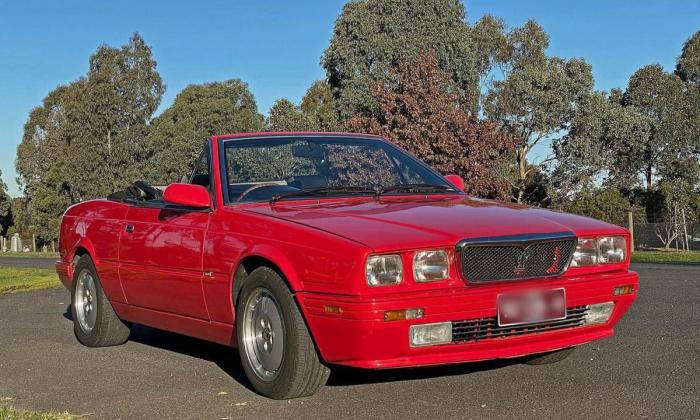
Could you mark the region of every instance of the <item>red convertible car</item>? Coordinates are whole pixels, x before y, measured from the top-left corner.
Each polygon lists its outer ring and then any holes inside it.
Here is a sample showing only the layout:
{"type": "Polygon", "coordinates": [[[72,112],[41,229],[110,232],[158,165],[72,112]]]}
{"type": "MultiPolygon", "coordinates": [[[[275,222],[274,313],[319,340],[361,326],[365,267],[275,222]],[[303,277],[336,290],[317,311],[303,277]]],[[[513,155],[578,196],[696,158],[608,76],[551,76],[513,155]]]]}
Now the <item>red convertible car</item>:
{"type": "Polygon", "coordinates": [[[170,184],[162,193],[143,181],[107,198],[80,203],[68,209],[61,222],[59,276],[72,295],[72,316],[78,341],[92,347],[124,344],[134,322],[239,348],[243,368],[253,387],[264,396],[280,399],[311,395],[326,382],[333,364],[373,369],[423,366],[519,357],[530,364],[551,363],[567,357],[577,345],[612,336],[614,326],[635,301],[639,276],[628,270],[630,257],[629,233],[625,229],[593,219],[547,210],[474,198],[463,193],[464,182],[459,176],[444,176],[384,139],[367,135],[328,133],[259,133],[210,137],[187,183],[170,184]]]}

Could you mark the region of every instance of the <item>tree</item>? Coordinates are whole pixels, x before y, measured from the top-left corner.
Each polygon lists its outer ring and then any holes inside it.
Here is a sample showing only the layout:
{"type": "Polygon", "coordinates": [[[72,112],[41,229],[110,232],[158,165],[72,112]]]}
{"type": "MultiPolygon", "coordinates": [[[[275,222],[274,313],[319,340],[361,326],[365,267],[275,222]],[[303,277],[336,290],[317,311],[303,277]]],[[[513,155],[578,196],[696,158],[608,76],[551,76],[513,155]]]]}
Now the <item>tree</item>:
{"type": "Polygon", "coordinates": [[[476,99],[478,77],[475,66],[475,53],[470,38],[470,29],[465,20],[464,5],[458,0],[360,0],[346,3],[336,22],[330,44],[323,54],[321,61],[338,103],[338,113],[343,120],[359,114],[368,116],[378,107],[370,92],[370,87],[375,81],[386,82],[399,61],[406,59],[415,59],[422,50],[433,51],[442,70],[448,73],[455,83],[454,87],[476,99]]]}
{"type": "MultiPolygon", "coordinates": [[[[528,161],[528,154],[542,141],[554,139],[566,132],[575,114],[578,102],[592,89],[593,80],[590,66],[582,59],[565,60],[557,57],[549,57],[544,53],[549,44],[549,37],[535,21],[528,21],[522,27],[513,29],[507,35],[511,47],[508,61],[503,65],[505,78],[493,81],[492,88],[485,97],[485,114],[490,118],[499,122],[500,127],[516,140],[514,158],[516,165],[516,176],[512,183],[515,201],[522,202],[527,185],[528,175],[532,167],[528,161]]],[[[547,158],[543,163],[553,158],[547,158]]]]}
{"type": "Polygon", "coordinates": [[[267,131],[335,131],[338,127],[337,112],[335,106],[335,101],[330,86],[325,81],[317,81],[308,89],[299,106],[294,105],[290,100],[283,98],[276,101],[270,110],[266,123],[267,131]]]}
{"type": "Polygon", "coordinates": [[[641,218],[639,211],[633,208],[628,198],[621,194],[618,189],[607,187],[601,188],[586,188],[579,191],[564,203],[562,207],[564,211],[594,218],[622,226],[626,226],[628,222],[628,212],[634,209],[641,218]]]}
{"type": "Polygon", "coordinates": [[[283,98],[276,101],[271,108],[266,123],[266,129],[269,131],[309,131],[315,129],[313,122],[302,110],[287,99],[283,98]]]}
{"type": "MultiPolygon", "coordinates": [[[[571,193],[598,183],[619,189],[631,200],[643,204],[651,221],[657,222],[662,219],[671,224],[672,208],[689,208],[700,178],[700,142],[693,130],[692,117],[698,106],[693,104],[689,90],[677,75],[666,73],[659,64],[643,66],[633,74],[625,91],[613,90],[610,94],[598,93],[587,96],[581,100],[569,132],[553,146],[559,163],[552,176],[559,191],[571,193]]],[[[664,243],[670,243],[670,237],[674,230],[667,227],[664,231],[664,243]]]]}
{"type": "Polygon", "coordinates": [[[7,187],[1,177],[2,173],[0,170],[0,236],[6,235],[7,229],[10,227],[12,219],[11,206],[12,200],[7,191],[7,187]]]}
{"type": "Polygon", "coordinates": [[[681,55],[677,61],[675,73],[684,81],[688,83],[693,84],[700,87],[700,30],[692,35],[684,44],[681,55]]]}
{"type": "Polygon", "coordinates": [[[217,134],[261,131],[263,127],[263,117],[258,113],[256,101],[247,84],[237,78],[227,81],[188,86],[178,94],[173,104],[154,119],[144,144],[146,152],[145,160],[146,177],[152,184],[161,185],[179,181],[183,175],[189,175],[195,161],[201,152],[206,139],[212,132],[217,134]]]}
{"type": "Polygon", "coordinates": [[[598,92],[587,95],[580,100],[574,117],[566,134],[552,143],[557,164],[552,173],[552,186],[557,200],[561,201],[576,193],[581,189],[589,189],[600,183],[621,189],[631,191],[639,185],[639,177],[641,173],[644,145],[648,143],[651,129],[648,119],[632,107],[625,107],[620,103],[621,93],[616,90],[609,94],[598,92]]]}
{"type": "Polygon", "coordinates": [[[476,22],[471,31],[471,38],[474,44],[474,48],[476,55],[475,64],[480,80],[479,91],[481,92],[493,83],[493,76],[491,73],[495,68],[507,64],[513,53],[513,46],[506,33],[506,25],[503,19],[495,17],[491,15],[486,15],[476,22]]]}
{"type": "Polygon", "coordinates": [[[147,124],[160,103],[164,88],[161,78],[155,69],[157,63],[152,59],[151,49],[138,34],[134,34],[128,44],[118,49],[102,45],[91,58],[89,71],[86,79],[82,98],[73,103],[89,122],[87,129],[83,129],[77,137],[83,147],[91,152],[94,157],[93,166],[102,185],[98,195],[118,190],[133,182],[140,172],[136,162],[136,157],[147,129],[147,124]]]}
{"type": "Polygon", "coordinates": [[[678,58],[675,73],[686,84],[686,90],[687,100],[691,117],[690,121],[693,132],[692,136],[697,139],[700,139],[700,31],[696,31],[685,43],[682,49],[681,56],[678,58]]]}
{"type": "Polygon", "coordinates": [[[314,130],[325,131],[335,131],[338,127],[338,119],[335,99],[333,93],[331,86],[325,81],[315,81],[307,91],[301,102],[300,107],[301,111],[311,120],[314,130]]]}
{"type": "MultiPolygon", "coordinates": [[[[679,162],[697,158],[698,148],[698,139],[693,139],[692,127],[687,122],[691,120],[690,114],[691,108],[681,79],[673,74],[666,73],[660,65],[654,64],[643,67],[635,72],[630,78],[628,86],[622,98],[623,106],[632,107],[647,119],[650,125],[650,134],[644,143],[637,145],[640,167],[647,191],[651,193],[656,177],[672,179],[679,175],[676,170],[679,162]]],[[[697,173],[684,175],[696,177],[697,173]]]]}
{"type": "Polygon", "coordinates": [[[378,111],[373,117],[357,116],[348,122],[349,130],[364,131],[384,136],[406,149],[444,174],[457,173],[466,180],[466,191],[474,195],[503,198],[507,193],[508,187],[500,173],[506,164],[508,154],[513,145],[512,141],[495,127],[494,123],[487,121],[479,121],[469,110],[471,103],[462,96],[449,74],[441,70],[437,57],[424,51],[413,61],[401,61],[391,83],[374,82],[371,92],[379,107],[378,111]]]}
{"type": "Polygon", "coordinates": [[[164,89],[149,47],[138,34],[134,34],[127,45],[117,48],[102,45],[91,58],[87,75],[65,86],[60,86],[48,94],[41,106],[32,110],[24,127],[24,135],[18,150],[16,165],[20,182],[28,199],[27,206],[32,215],[32,221],[38,235],[49,241],[58,237],[58,224],[60,216],[69,205],[88,199],[104,196],[129,184],[139,176],[140,170],[136,157],[152,114],[158,106],[164,89]]]}

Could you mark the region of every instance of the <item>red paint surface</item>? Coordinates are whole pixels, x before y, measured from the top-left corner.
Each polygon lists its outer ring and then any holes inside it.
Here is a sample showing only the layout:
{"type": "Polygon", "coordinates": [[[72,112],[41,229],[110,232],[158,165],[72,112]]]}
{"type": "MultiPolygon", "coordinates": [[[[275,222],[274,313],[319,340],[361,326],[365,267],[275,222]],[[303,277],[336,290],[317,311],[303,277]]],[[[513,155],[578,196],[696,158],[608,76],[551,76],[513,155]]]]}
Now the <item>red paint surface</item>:
{"type": "Polygon", "coordinates": [[[180,183],[175,183],[168,186],[163,193],[163,197],[164,201],[175,204],[197,208],[208,208],[211,204],[211,198],[207,189],[199,185],[186,184],[180,183]]]}
{"type": "MultiPolygon", "coordinates": [[[[462,239],[520,234],[571,231],[579,236],[628,235],[626,229],[588,218],[516,205],[476,199],[463,195],[361,197],[224,205],[220,178],[215,175],[211,211],[168,210],[133,206],[105,200],[93,200],[68,208],[61,223],[59,278],[68,288],[72,287],[72,262],[77,254],[88,253],[94,261],[103,287],[118,314],[127,320],[235,346],[234,273],[245,258],[263,258],[275,265],[284,276],[303,313],[322,357],[329,362],[371,368],[427,365],[519,356],[571,346],[610,336],[615,325],[635,299],[639,276],[628,270],[628,262],[601,267],[573,268],[556,278],[473,285],[463,279],[456,263],[455,244],[462,239]],[[613,300],[616,304],[613,316],[607,324],[467,343],[411,348],[408,342],[408,327],[415,323],[450,321],[496,316],[496,294],[535,287],[565,288],[569,307],[613,300]],[[404,282],[397,286],[369,288],[364,280],[364,262],[371,253],[400,253],[404,264],[404,282]],[[412,257],[417,249],[447,249],[452,261],[449,280],[417,284],[412,277],[412,257]],[[424,308],[425,317],[419,320],[383,322],[384,310],[424,308]],[[614,286],[635,284],[635,294],[613,297],[614,286]],[[339,306],[342,313],[326,314],[324,306],[339,306]]],[[[262,136],[258,133],[211,137],[213,174],[219,174],[218,148],[223,139],[262,136]]],[[[203,203],[205,198],[189,187],[177,187],[173,192],[178,202],[203,203]]],[[[261,134],[290,136],[296,133],[261,134]]]]}

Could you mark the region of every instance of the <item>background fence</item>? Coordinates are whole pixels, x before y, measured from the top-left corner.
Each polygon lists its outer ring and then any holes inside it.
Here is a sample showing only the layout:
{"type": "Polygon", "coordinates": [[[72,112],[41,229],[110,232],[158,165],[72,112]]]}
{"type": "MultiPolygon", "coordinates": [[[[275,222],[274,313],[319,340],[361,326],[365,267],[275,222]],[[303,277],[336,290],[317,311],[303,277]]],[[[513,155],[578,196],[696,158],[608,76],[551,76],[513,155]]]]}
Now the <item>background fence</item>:
{"type": "Polygon", "coordinates": [[[682,213],[677,216],[671,216],[656,218],[649,218],[646,220],[634,220],[632,227],[635,249],[664,249],[687,250],[700,251],[700,221],[696,220],[689,220],[683,217],[682,213]]]}

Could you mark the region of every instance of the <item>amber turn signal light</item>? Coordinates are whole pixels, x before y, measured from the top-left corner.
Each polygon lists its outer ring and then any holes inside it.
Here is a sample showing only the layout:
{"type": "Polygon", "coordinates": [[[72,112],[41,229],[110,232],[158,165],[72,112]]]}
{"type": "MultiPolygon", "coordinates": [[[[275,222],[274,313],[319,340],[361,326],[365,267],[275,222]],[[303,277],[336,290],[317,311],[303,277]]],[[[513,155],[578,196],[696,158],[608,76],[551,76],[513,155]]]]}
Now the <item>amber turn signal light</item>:
{"type": "Polygon", "coordinates": [[[422,318],[424,313],[422,309],[419,308],[415,309],[393,310],[384,312],[384,321],[392,321],[422,318]]]}
{"type": "Polygon", "coordinates": [[[634,289],[634,285],[622,285],[624,286],[619,286],[615,287],[614,291],[614,295],[622,295],[629,294],[633,293],[634,289]]]}
{"type": "Polygon", "coordinates": [[[335,306],[324,306],[324,310],[326,313],[335,314],[342,314],[343,311],[341,307],[335,306]]]}

